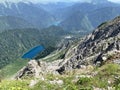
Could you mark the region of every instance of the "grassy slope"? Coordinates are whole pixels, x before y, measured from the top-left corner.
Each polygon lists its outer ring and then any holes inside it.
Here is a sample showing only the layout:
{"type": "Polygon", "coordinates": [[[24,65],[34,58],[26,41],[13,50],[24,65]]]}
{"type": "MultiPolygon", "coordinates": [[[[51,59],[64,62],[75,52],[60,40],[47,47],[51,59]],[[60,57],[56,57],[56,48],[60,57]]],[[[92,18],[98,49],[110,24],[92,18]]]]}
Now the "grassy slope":
{"type": "Polygon", "coordinates": [[[86,70],[89,70],[89,72],[93,72],[93,73],[97,72],[97,74],[93,77],[90,78],[86,77],[81,77],[81,78],[78,76],[83,75],[86,74],[84,75],[88,74],[84,72],[82,73],[79,71],[73,71],[71,74],[70,72],[65,75],[53,75],[49,74],[45,76],[46,78],[46,80],[42,81],[38,81],[40,82],[33,87],[34,88],[29,88],[28,85],[30,81],[30,79],[26,80],[17,81],[11,80],[13,81],[3,80],[0,84],[0,90],[10,90],[8,89],[13,90],[93,90],[93,87],[104,89],[103,88],[106,90],[108,86],[113,87],[112,89],[115,90],[119,90],[120,88],[120,78],[115,78],[115,77],[120,75],[120,65],[114,64],[107,64],[99,68],[90,69],[90,68],[86,70]],[[50,84],[49,81],[52,80],[56,80],[54,79],[63,80],[64,84],[60,86],[61,85],[54,84],[50,84]],[[112,81],[111,83],[107,82],[111,80],[112,81]],[[77,75],[78,77],[78,79],[76,79],[76,77],[77,75]]]}
{"type": "Polygon", "coordinates": [[[28,60],[25,60],[19,59],[17,60],[13,63],[10,64],[6,66],[0,70],[0,77],[3,79],[11,78],[14,74],[24,66],[27,64],[28,60]]]}
{"type": "Polygon", "coordinates": [[[55,60],[62,59],[63,58],[65,53],[67,50],[66,49],[64,50],[56,51],[47,56],[47,57],[41,59],[44,61],[50,62],[55,60]]]}

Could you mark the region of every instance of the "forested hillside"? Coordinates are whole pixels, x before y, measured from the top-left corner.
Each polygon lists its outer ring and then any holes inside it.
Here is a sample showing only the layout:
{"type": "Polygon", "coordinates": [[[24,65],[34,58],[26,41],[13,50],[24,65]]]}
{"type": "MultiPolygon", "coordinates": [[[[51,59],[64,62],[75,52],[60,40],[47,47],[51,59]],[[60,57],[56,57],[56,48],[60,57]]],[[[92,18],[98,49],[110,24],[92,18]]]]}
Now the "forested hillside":
{"type": "MultiPolygon", "coordinates": [[[[20,29],[4,31],[5,32],[0,33],[0,43],[1,41],[0,46],[0,68],[1,68],[6,65],[10,63],[10,62],[14,62],[16,59],[17,58],[21,58],[21,57],[25,52],[34,47],[38,45],[43,45],[47,50],[49,47],[49,50],[54,50],[55,49],[57,44],[61,41],[62,37],[63,39],[66,34],[67,36],[67,32],[63,31],[62,28],[54,26],[47,28],[43,30],[31,29],[20,29]]],[[[51,51],[49,51],[50,54],[51,51]]]]}

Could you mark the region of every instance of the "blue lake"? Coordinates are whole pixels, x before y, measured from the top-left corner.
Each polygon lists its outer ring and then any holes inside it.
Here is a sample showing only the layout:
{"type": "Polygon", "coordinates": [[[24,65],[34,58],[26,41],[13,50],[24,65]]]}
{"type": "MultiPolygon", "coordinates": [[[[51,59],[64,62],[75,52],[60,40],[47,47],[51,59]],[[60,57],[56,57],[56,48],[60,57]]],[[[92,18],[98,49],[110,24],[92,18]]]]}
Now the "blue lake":
{"type": "Polygon", "coordinates": [[[37,46],[33,48],[22,56],[22,58],[27,59],[33,59],[33,58],[44,50],[44,47],[42,45],[38,45],[40,46],[37,46]]]}

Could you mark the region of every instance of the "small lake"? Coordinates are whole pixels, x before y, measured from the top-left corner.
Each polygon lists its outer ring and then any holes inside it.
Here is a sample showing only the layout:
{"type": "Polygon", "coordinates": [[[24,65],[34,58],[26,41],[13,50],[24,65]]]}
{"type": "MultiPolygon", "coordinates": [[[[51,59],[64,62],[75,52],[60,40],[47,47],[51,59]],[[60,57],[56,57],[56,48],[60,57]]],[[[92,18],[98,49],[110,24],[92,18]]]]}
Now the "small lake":
{"type": "Polygon", "coordinates": [[[37,46],[33,48],[22,56],[23,59],[32,59],[44,50],[44,47],[42,45],[38,45],[40,46],[37,46]]]}

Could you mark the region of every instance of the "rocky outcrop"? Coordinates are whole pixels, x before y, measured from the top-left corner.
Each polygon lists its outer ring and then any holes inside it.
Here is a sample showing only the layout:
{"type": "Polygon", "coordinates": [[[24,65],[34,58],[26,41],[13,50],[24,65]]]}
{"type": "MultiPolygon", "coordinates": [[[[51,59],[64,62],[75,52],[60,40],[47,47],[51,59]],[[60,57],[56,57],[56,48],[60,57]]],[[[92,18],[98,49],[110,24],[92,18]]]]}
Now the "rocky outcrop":
{"type": "Polygon", "coordinates": [[[81,68],[81,64],[82,65],[97,64],[98,62],[103,63],[101,62],[105,60],[103,59],[107,59],[104,55],[110,52],[115,51],[119,51],[120,49],[120,17],[118,17],[113,20],[106,23],[102,24],[94,31],[92,32],[94,33],[90,34],[84,38],[80,41],[77,47],[70,52],[69,53],[73,52],[71,53],[73,54],[69,57],[71,58],[65,58],[65,60],[63,60],[61,66],[57,71],[60,73],[61,73],[67,70],[67,71],[72,69],[81,68]]]}
{"type": "Polygon", "coordinates": [[[38,78],[42,80],[43,80],[44,77],[42,77],[48,73],[50,74],[50,73],[54,74],[58,74],[58,72],[56,72],[56,69],[60,68],[59,67],[59,65],[58,65],[61,60],[58,60],[51,63],[47,63],[42,61],[30,60],[32,61],[29,61],[27,66],[24,67],[19,71],[18,72],[14,77],[14,79],[17,79],[22,78],[26,76],[32,76],[36,78],[38,78]]]}

